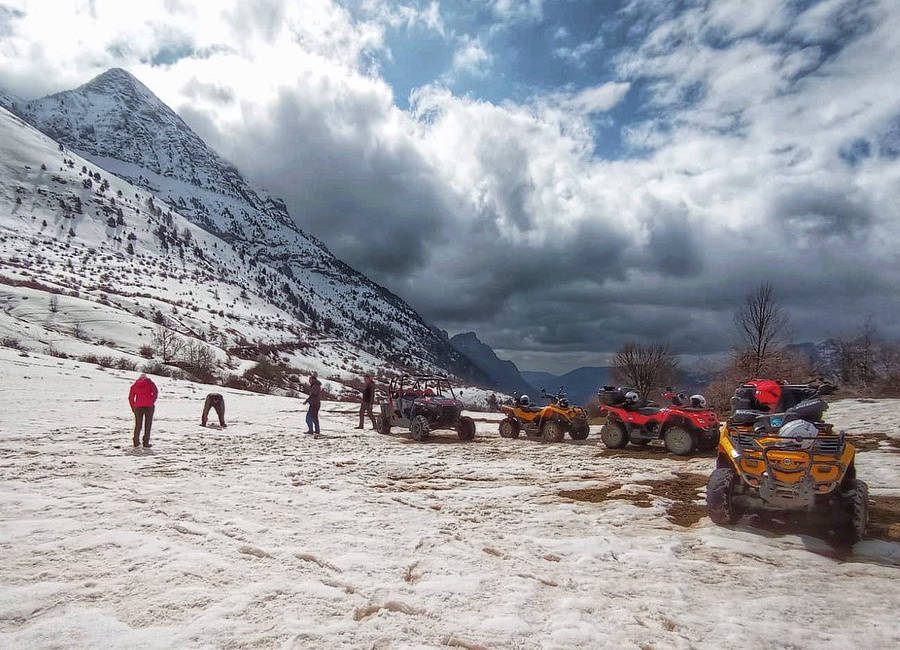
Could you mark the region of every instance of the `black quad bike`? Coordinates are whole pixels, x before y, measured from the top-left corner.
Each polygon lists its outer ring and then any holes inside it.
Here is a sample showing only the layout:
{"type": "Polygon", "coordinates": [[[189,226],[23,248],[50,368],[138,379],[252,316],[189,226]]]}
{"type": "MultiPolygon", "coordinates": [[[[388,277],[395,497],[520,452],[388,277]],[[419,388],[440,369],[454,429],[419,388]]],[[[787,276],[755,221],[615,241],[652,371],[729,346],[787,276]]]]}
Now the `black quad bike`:
{"type": "Polygon", "coordinates": [[[475,436],[475,424],[472,418],[461,415],[463,405],[456,397],[449,380],[445,377],[437,375],[403,375],[390,381],[387,400],[380,403],[380,411],[376,416],[377,432],[389,435],[393,426],[408,428],[413,439],[419,441],[425,441],[432,431],[440,429],[451,429],[456,431],[460,441],[472,441],[475,436]]]}

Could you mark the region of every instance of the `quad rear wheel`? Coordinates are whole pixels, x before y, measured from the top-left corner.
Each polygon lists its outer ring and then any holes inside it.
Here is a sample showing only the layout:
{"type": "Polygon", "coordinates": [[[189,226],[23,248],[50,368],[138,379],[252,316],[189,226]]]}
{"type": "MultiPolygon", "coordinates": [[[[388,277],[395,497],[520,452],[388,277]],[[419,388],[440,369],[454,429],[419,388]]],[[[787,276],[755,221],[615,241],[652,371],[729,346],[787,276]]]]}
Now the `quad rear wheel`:
{"type": "Polygon", "coordinates": [[[424,441],[428,438],[430,431],[429,422],[424,416],[420,415],[413,419],[410,425],[411,437],[417,441],[424,441]]]}
{"type": "Polygon", "coordinates": [[[664,435],[665,446],[671,453],[682,456],[690,455],[695,450],[697,443],[696,438],[691,431],[678,426],[674,426],[667,429],[664,435]]]}
{"type": "Polygon", "coordinates": [[[459,418],[456,429],[459,439],[463,441],[470,441],[474,439],[475,435],[475,423],[473,419],[466,416],[464,416],[459,418]]]}
{"type": "Polygon", "coordinates": [[[585,421],[576,424],[570,429],[569,434],[571,439],[576,440],[584,440],[588,437],[590,430],[588,423],[585,421]]]}
{"type": "Polygon", "coordinates": [[[545,423],[542,427],[541,434],[543,442],[561,442],[563,439],[566,432],[559,422],[552,420],[545,423]]]}
{"type": "Polygon", "coordinates": [[[628,437],[623,425],[617,422],[608,422],[601,428],[600,436],[602,441],[607,448],[616,449],[624,448],[628,442],[628,437]]]}
{"type": "Polygon", "coordinates": [[[740,513],[734,504],[734,489],[738,478],[734,470],[731,466],[714,469],[709,478],[706,491],[707,510],[711,520],[718,525],[733,524],[740,518],[740,513]]]}
{"type": "Polygon", "coordinates": [[[518,421],[513,418],[506,418],[499,423],[499,433],[501,437],[508,438],[518,438],[520,431],[520,426],[518,421]]]}

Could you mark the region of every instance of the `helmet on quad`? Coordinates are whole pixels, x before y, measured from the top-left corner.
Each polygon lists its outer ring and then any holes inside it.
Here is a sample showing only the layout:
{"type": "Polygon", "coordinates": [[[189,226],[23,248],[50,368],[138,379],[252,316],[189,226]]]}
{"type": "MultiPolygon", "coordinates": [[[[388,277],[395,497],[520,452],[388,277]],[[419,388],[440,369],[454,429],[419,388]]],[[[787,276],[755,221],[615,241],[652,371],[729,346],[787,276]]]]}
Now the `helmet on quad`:
{"type": "Polygon", "coordinates": [[[800,419],[789,422],[782,426],[778,433],[779,438],[790,438],[799,441],[814,439],[818,436],[819,432],[816,426],[812,423],[805,420],[800,419]]]}
{"type": "Polygon", "coordinates": [[[690,406],[693,408],[706,408],[707,404],[707,400],[703,395],[699,394],[695,394],[690,397],[690,406]]]}
{"type": "Polygon", "coordinates": [[[528,395],[524,394],[523,394],[518,397],[518,402],[520,406],[524,406],[526,407],[530,405],[530,399],[528,395]]]}
{"type": "Polygon", "coordinates": [[[633,391],[628,391],[625,395],[624,399],[626,404],[631,406],[635,405],[639,402],[640,398],[638,392],[631,390],[633,391]]]}

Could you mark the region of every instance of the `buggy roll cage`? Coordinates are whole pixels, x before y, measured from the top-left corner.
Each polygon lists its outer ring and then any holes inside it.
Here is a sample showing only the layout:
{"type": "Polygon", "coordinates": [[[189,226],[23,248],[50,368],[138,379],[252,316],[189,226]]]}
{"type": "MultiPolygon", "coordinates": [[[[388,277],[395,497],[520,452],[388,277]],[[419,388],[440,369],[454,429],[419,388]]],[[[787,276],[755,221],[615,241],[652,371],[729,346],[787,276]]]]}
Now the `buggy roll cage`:
{"type": "Polygon", "coordinates": [[[406,374],[392,378],[389,384],[389,398],[394,399],[406,396],[417,397],[426,396],[426,391],[431,390],[434,396],[445,397],[445,393],[449,390],[450,397],[455,400],[456,396],[448,377],[435,374],[410,375],[406,374]]]}

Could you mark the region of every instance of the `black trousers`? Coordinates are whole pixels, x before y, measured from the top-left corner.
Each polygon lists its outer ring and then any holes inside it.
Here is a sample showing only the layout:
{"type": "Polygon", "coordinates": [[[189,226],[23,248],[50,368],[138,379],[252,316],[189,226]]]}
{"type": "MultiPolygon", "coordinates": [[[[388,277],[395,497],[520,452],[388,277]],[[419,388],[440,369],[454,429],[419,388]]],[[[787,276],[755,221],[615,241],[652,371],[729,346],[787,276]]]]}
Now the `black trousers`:
{"type": "Polygon", "coordinates": [[[143,428],[143,444],[148,444],[150,439],[153,415],[156,407],[153,406],[149,407],[134,407],[133,410],[135,419],[135,423],[133,435],[133,441],[135,445],[139,442],[141,433],[143,428]]]}
{"type": "Polygon", "coordinates": [[[373,411],[373,406],[372,402],[362,402],[359,411],[359,421],[358,428],[363,428],[365,417],[367,414],[371,421],[373,429],[377,428],[375,417],[373,411]]]}
{"type": "Polygon", "coordinates": [[[224,398],[219,394],[214,393],[207,395],[204,406],[201,421],[202,426],[206,426],[210,409],[215,409],[218,418],[220,426],[225,427],[224,415],[225,411],[224,398]]]}

